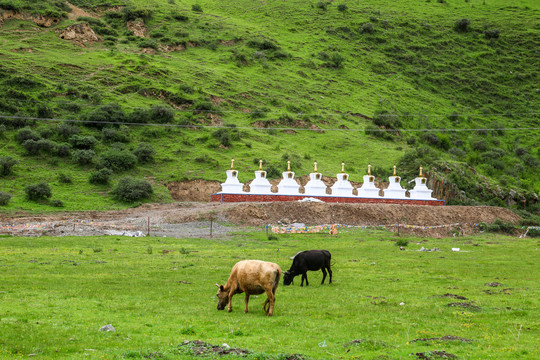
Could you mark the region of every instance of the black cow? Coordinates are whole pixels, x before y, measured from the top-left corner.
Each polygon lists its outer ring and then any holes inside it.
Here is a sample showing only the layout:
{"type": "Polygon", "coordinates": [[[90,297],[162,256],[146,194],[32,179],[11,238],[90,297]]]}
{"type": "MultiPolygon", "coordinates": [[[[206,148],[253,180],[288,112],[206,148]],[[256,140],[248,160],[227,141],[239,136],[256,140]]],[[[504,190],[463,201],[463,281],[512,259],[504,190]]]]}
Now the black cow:
{"type": "Polygon", "coordinates": [[[293,259],[293,262],[290,269],[284,273],[284,285],[290,285],[292,282],[295,276],[302,274],[301,286],[303,286],[304,280],[305,279],[307,287],[309,285],[306,272],[309,270],[314,271],[321,269],[323,274],[323,278],[321,283],[323,285],[327,274],[326,270],[328,270],[329,276],[329,283],[332,283],[332,272],[330,267],[331,255],[329,251],[325,250],[308,250],[296,254],[293,259]]]}

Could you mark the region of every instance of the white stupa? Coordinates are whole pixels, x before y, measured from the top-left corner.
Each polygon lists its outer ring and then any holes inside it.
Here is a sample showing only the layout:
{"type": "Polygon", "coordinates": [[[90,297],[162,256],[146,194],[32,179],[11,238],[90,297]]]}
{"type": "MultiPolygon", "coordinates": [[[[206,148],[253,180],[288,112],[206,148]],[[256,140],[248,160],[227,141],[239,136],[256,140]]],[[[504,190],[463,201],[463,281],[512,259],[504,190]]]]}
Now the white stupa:
{"type": "Polygon", "coordinates": [[[374,180],[374,176],[371,175],[371,166],[369,163],[368,168],[368,174],[363,176],[363,185],[358,190],[358,197],[371,198],[378,198],[380,197],[379,192],[380,189],[375,186],[374,180]]]}
{"type": "Polygon", "coordinates": [[[323,175],[317,171],[317,162],[314,162],[314,172],[309,174],[310,179],[304,187],[305,191],[305,195],[314,195],[318,196],[322,195],[326,195],[326,191],[327,187],[325,183],[321,180],[323,175]]]}
{"type": "Polygon", "coordinates": [[[279,195],[299,195],[299,191],[300,185],[296,181],[294,177],[295,173],[291,171],[290,166],[290,161],[287,162],[288,166],[287,171],[282,173],[283,178],[277,186],[279,195]]]}
{"type": "Polygon", "coordinates": [[[250,194],[271,194],[271,184],[266,177],[267,173],[262,170],[262,166],[263,160],[259,160],[259,170],[255,172],[255,178],[250,184],[250,194]]]}
{"type": "Polygon", "coordinates": [[[231,162],[231,169],[226,171],[227,178],[225,182],[221,184],[222,189],[221,193],[244,193],[243,188],[243,184],[239,182],[238,177],[238,171],[234,170],[234,159],[232,159],[231,162]]]}
{"type": "Polygon", "coordinates": [[[422,167],[420,167],[419,173],[419,177],[414,179],[415,183],[415,187],[409,191],[410,195],[410,199],[419,200],[436,200],[431,195],[433,190],[428,189],[426,184],[427,180],[422,172],[422,167]]]}
{"type": "Polygon", "coordinates": [[[406,197],[406,189],[403,189],[400,184],[401,179],[400,177],[396,175],[396,167],[394,164],[393,169],[393,176],[388,177],[389,181],[389,187],[383,190],[385,199],[386,198],[401,199],[405,199],[406,197]]]}
{"type": "Polygon", "coordinates": [[[353,196],[353,187],[349,180],[349,175],[345,173],[344,167],[346,163],[342,162],[342,169],[340,174],[336,174],[337,180],[331,188],[333,196],[353,196]]]}

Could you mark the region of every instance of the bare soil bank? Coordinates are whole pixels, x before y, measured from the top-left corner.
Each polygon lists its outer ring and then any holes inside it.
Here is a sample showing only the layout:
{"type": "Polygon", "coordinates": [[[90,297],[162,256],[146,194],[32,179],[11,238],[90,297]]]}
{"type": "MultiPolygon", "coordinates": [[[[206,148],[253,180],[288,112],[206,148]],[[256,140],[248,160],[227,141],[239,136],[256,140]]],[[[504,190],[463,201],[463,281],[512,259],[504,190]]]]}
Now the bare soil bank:
{"type": "Polygon", "coordinates": [[[107,211],[73,212],[34,216],[23,214],[12,215],[0,214],[0,225],[11,224],[10,234],[19,235],[50,235],[55,236],[78,235],[101,235],[108,229],[147,231],[150,224],[151,234],[176,237],[207,236],[210,217],[214,220],[214,236],[228,232],[228,228],[215,223],[227,223],[242,226],[263,226],[268,224],[289,223],[297,222],[309,225],[334,224],[357,225],[390,225],[389,230],[398,231],[392,225],[397,223],[433,227],[426,229],[400,227],[400,231],[422,236],[437,237],[451,236],[453,232],[460,231],[466,235],[478,230],[474,225],[482,222],[491,223],[498,219],[507,222],[517,223],[521,217],[506,208],[478,206],[471,207],[459,206],[434,207],[430,206],[384,204],[335,204],[308,202],[233,203],[232,203],[181,202],[170,204],[146,204],[135,208],[118,211],[107,211]],[[24,224],[42,224],[45,226],[28,226],[24,224]],[[458,224],[454,226],[436,227],[435,226],[458,224]]]}

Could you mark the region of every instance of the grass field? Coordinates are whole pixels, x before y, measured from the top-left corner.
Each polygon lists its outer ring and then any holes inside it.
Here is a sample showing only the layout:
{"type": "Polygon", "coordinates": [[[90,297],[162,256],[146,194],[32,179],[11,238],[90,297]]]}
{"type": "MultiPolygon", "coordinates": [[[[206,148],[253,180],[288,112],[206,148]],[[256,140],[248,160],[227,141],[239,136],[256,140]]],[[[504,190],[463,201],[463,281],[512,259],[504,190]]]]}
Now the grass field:
{"type": "Polygon", "coordinates": [[[280,235],[277,240],[268,240],[261,228],[221,239],[128,238],[124,237],[0,238],[0,358],[8,359],[16,357],[92,359],[113,358],[190,358],[190,346],[181,346],[185,340],[199,340],[215,345],[250,350],[249,358],[263,359],[272,358],[414,359],[420,357],[437,359],[437,354],[451,354],[460,359],[535,359],[539,357],[537,342],[540,335],[538,240],[482,234],[471,237],[442,239],[402,238],[382,230],[344,230],[336,237],[324,234],[298,235],[280,235]],[[299,277],[293,286],[279,286],[274,317],[265,317],[261,307],[265,296],[251,297],[249,314],[243,314],[243,295],[233,297],[233,313],[217,310],[216,283],[225,283],[232,267],[238,260],[251,258],[277,262],[285,272],[291,264],[290,257],[300,250],[326,248],[332,253],[334,283],[321,285],[321,272],[309,272],[310,286],[299,287],[299,277]],[[408,239],[407,251],[400,251],[394,242],[398,239],[408,239]],[[100,327],[112,323],[117,332],[101,332],[100,327]],[[441,249],[434,252],[419,252],[420,247],[441,249]]]}

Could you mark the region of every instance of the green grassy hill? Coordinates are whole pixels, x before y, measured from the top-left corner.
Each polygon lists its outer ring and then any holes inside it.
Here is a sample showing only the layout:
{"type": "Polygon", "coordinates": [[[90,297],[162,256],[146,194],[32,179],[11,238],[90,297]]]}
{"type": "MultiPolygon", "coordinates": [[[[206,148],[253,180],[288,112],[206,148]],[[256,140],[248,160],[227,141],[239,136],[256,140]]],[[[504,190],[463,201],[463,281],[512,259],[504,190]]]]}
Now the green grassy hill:
{"type": "Polygon", "coordinates": [[[165,186],[169,182],[193,179],[222,180],[233,156],[242,182],[251,180],[260,158],[271,176],[279,177],[289,159],[297,176],[311,173],[314,160],[324,175],[335,176],[344,161],[353,181],[360,181],[370,162],[376,175],[384,181],[396,163],[405,187],[422,165],[439,186],[444,186],[450,203],[525,206],[534,212],[540,187],[540,118],[539,94],[540,4],[533,0],[516,2],[488,0],[388,1],[265,1],[224,1],[136,0],[112,1],[72,0],[72,6],[61,0],[36,1],[0,0],[2,25],[0,32],[0,163],[4,165],[0,191],[13,196],[1,210],[52,211],[57,206],[67,210],[110,209],[131,206],[138,201],[121,201],[109,193],[125,175],[151,181],[154,194],[140,201],[172,201],[165,186]],[[45,201],[28,201],[25,187],[45,181],[50,185],[52,195],[45,201]],[[77,29],[83,32],[74,40],[67,40],[77,29]],[[113,170],[107,182],[107,174],[103,167],[113,170]],[[85,41],[95,34],[99,41],[85,41]]]}

